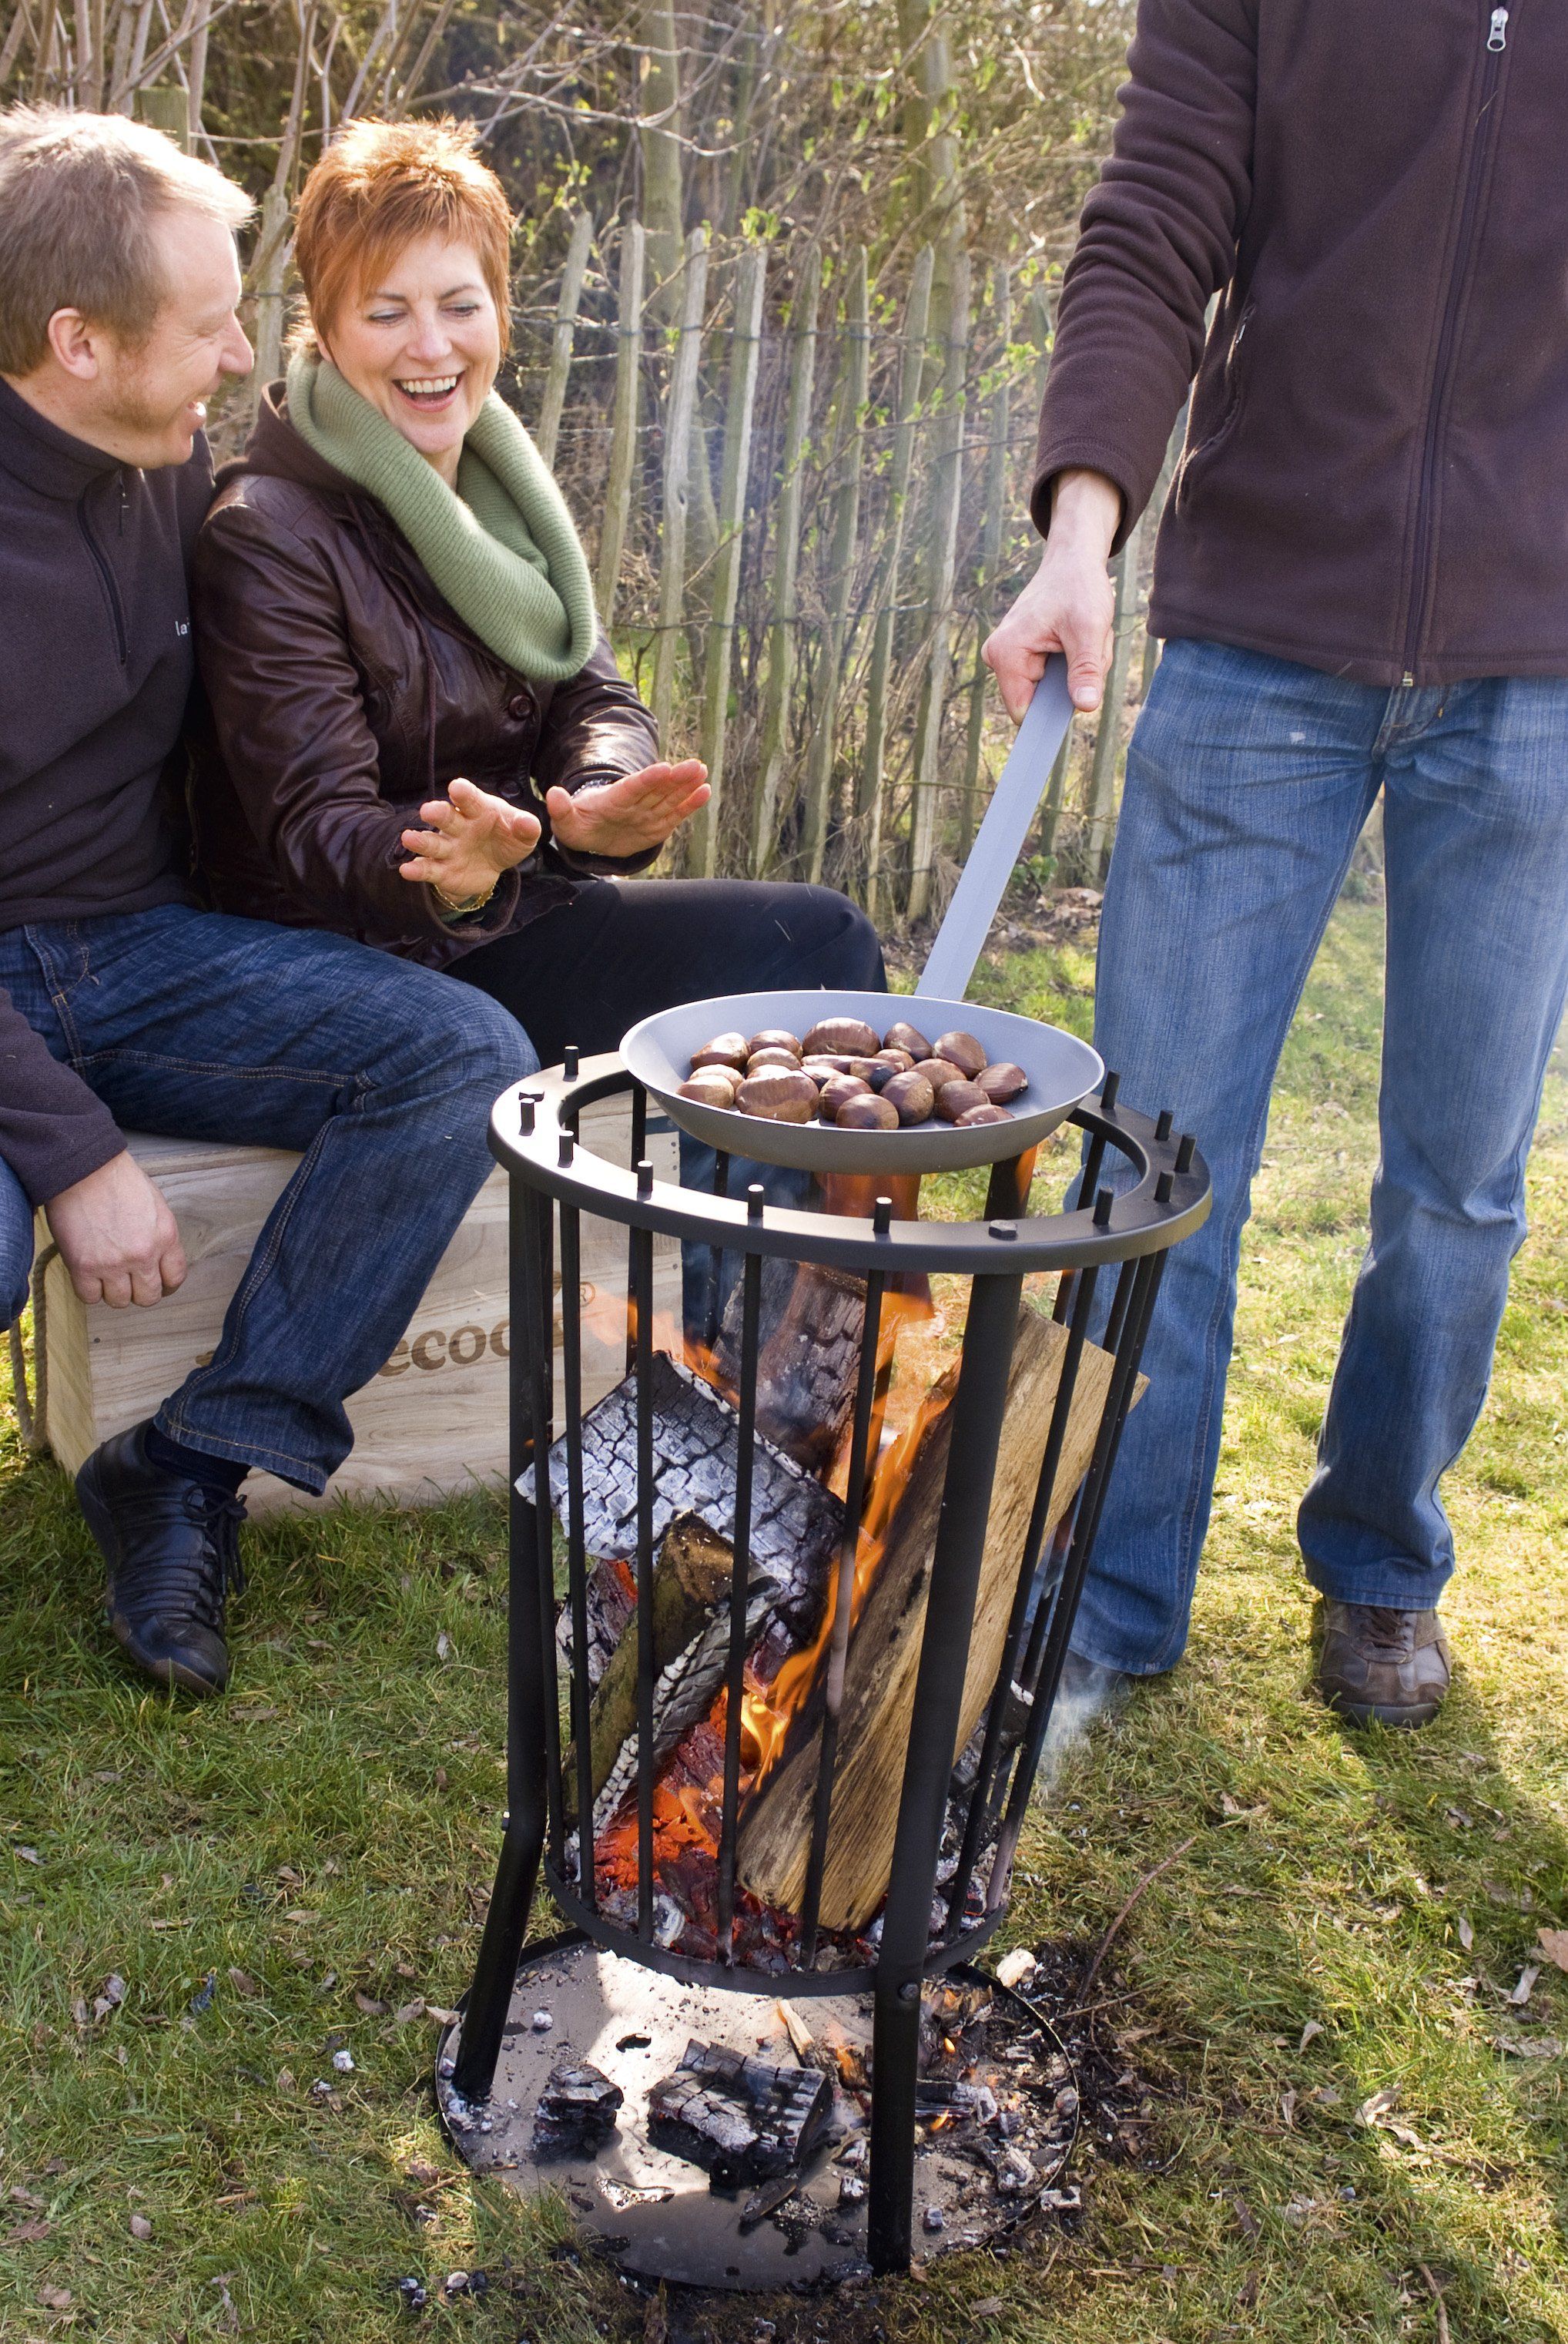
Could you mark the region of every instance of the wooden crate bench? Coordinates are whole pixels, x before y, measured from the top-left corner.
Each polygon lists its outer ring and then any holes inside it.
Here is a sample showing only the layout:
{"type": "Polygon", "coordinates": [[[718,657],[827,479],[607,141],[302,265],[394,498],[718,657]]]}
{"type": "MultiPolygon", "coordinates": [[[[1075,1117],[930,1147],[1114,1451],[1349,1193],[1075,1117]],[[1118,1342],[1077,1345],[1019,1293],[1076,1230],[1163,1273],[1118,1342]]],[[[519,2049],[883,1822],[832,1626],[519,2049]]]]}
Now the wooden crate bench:
{"type": "MultiPolygon", "coordinates": [[[[43,1274],[43,1327],[34,1336],[46,1360],[45,1428],[53,1454],[73,1474],[97,1442],[147,1417],[216,1346],[224,1316],[266,1216],[299,1159],[291,1152],[130,1135],[130,1149],[163,1191],[177,1221],[190,1266],[184,1286],[150,1308],[81,1305],[57,1257],[43,1274]]],[[[270,1475],[251,1474],[244,1488],[251,1511],[330,1504],[337,1495],[418,1504],[505,1476],[508,1445],[507,1373],[509,1337],[506,1176],[497,1168],[474,1201],[402,1339],[376,1377],[347,1402],[356,1446],[321,1500],[309,1499],[270,1475]]],[[[584,1399],[588,1406],[625,1373],[624,1304],[628,1240],[625,1229],[584,1217],[581,1226],[584,1399]]],[[[584,1143],[624,1164],[629,1153],[629,1110],[625,1101],[608,1101],[583,1114],[584,1143]]],[[[681,1263],[675,1239],[654,1238],[655,1318],[679,1325],[681,1263]]],[[[676,1136],[650,1120],[648,1152],[660,1178],[678,1177],[676,1136]]],[[[40,1254],[51,1240],[40,1214],[36,1237],[40,1254]]]]}

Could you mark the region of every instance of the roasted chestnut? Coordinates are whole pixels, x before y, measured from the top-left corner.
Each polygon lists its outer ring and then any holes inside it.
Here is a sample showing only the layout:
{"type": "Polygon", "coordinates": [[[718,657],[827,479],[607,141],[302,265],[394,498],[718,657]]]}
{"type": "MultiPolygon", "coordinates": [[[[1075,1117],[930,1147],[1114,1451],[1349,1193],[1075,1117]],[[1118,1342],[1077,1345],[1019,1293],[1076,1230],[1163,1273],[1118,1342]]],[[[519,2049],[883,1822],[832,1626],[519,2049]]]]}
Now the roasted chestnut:
{"type": "Polygon", "coordinates": [[[781,1066],[790,1069],[799,1069],[799,1062],[794,1055],[781,1047],[770,1046],[753,1050],[748,1059],[746,1071],[749,1075],[767,1066],[781,1066]]]}
{"type": "Polygon", "coordinates": [[[923,1122],[932,1115],[935,1093],[921,1073],[915,1071],[902,1071],[894,1074],[885,1085],[880,1094],[881,1097],[895,1108],[901,1125],[910,1126],[923,1122]]]}
{"type": "Polygon", "coordinates": [[[854,1056],[849,1058],[846,1070],[868,1084],[870,1088],[879,1092],[895,1069],[889,1062],[877,1056],[854,1056]]]}
{"type": "Polygon", "coordinates": [[[816,1084],[800,1071],[785,1067],[769,1066],[745,1079],[737,1094],[736,1106],[744,1113],[785,1122],[806,1123],[818,1112],[818,1092],[816,1084]]]}
{"type": "Polygon", "coordinates": [[[839,1128],[894,1130],[900,1127],[898,1112],[886,1099],[869,1093],[848,1098],[838,1112],[835,1120],[839,1128]]]}
{"type": "Polygon", "coordinates": [[[811,1075],[819,1082],[832,1073],[842,1073],[849,1071],[850,1060],[848,1055],[812,1054],[802,1062],[802,1070],[811,1075]]]}
{"type": "Polygon", "coordinates": [[[917,1029],[908,1023],[900,1021],[889,1027],[884,1037],[884,1046],[906,1051],[914,1060],[921,1060],[933,1056],[931,1045],[917,1029]]]}
{"type": "Polygon", "coordinates": [[[834,1120],[840,1106],[852,1097],[871,1095],[870,1086],[859,1077],[849,1073],[834,1073],[822,1085],[819,1102],[821,1120],[830,1123],[834,1120]]]}
{"type": "MultiPolygon", "coordinates": [[[[940,1119],[956,1125],[965,1114],[977,1107],[988,1107],[992,1105],[972,1082],[961,1081],[947,1084],[936,1096],[935,1111],[940,1119]]],[[[741,1096],[744,1099],[744,1087],[741,1096]]]]}
{"type": "Polygon", "coordinates": [[[702,1048],[694,1054],[691,1062],[691,1072],[709,1066],[729,1066],[738,1070],[744,1069],[748,1055],[748,1046],[745,1037],[737,1033],[725,1033],[717,1036],[702,1048]]]}
{"type": "Polygon", "coordinates": [[[1013,1062],[998,1062],[984,1068],[974,1078],[978,1086],[993,1104],[1000,1105],[1015,1096],[1027,1087],[1028,1076],[1022,1068],[1013,1062]]]}
{"type": "Polygon", "coordinates": [[[930,1085],[934,1093],[939,1095],[948,1085],[967,1080],[964,1071],[943,1057],[933,1056],[919,1062],[919,1072],[930,1085]]]}
{"type": "Polygon", "coordinates": [[[735,1103],[739,1077],[728,1067],[712,1066],[700,1069],[678,1087],[678,1096],[718,1108],[732,1108],[735,1103]]]}
{"type": "Polygon", "coordinates": [[[874,1055],[877,1060],[889,1065],[898,1071],[909,1071],[916,1063],[910,1052],[887,1046],[874,1055]]]}
{"type": "Polygon", "coordinates": [[[764,1029],[750,1037],[747,1045],[749,1055],[754,1056],[765,1049],[782,1049],[798,1061],[803,1053],[800,1039],[786,1029],[764,1029]]]}
{"type": "Polygon", "coordinates": [[[934,1055],[947,1060],[959,1067],[961,1073],[972,1080],[989,1063],[989,1054],[976,1037],[960,1029],[955,1029],[939,1037],[934,1046],[934,1055]]]}
{"type": "Polygon", "coordinates": [[[801,1055],[837,1054],[869,1056],[881,1046],[881,1037],[868,1025],[858,1019],[848,1017],[829,1017],[813,1026],[805,1036],[801,1055]]]}
{"type": "Polygon", "coordinates": [[[987,1104],[968,1109],[956,1119],[960,1127],[981,1126],[1014,1119],[1010,1111],[1002,1106],[987,1104]]]}

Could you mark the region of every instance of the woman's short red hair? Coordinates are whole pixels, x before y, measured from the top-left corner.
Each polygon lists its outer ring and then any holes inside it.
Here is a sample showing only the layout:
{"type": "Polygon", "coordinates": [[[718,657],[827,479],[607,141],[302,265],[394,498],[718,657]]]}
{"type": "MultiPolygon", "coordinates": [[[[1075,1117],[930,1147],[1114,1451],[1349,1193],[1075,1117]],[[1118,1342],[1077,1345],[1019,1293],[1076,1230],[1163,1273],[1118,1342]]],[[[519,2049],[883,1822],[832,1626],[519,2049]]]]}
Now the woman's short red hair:
{"type": "Polygon", "coordinates": [[[297,206],[295,258],[315,329],[329,334],[339,311],[408,244],[435,234],[473,246],[500,319],[504,345],[509,329],[509,246],[513,222],[498,177],[479,159],[477,134],[471,126],[448,118],[393,123],[356,119],[331,143],[307,176],[297,206]]]}

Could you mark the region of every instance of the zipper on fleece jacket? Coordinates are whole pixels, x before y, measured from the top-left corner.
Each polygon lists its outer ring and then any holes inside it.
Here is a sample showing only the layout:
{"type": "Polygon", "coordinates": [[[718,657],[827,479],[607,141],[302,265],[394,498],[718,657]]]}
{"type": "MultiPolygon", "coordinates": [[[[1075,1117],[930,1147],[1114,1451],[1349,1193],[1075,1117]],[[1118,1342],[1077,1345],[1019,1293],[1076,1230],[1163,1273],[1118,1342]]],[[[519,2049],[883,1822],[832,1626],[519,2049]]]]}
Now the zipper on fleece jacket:
{"type": "Polygon", "coordinates": [[[114,629],[118,660],[121,666],[126,666],[128,655],[127,636],[123,607],[112,567],[95,537],[86,511],[88,490],[85,490],[77,504],[76,514],[79,530],[98,572],[107,602],[114,629]]]}
{"type": "MultiPolygon", "coordinates": [[[[1510,7],[1483,2],[1485,47],[1479,106],[1472,135],[1457,242],[1448,284],[1428,408],[1418,496],[1416,542],[1402,681],[1407,687],[1413,683],[1432,592],[1432,516],[1439,449],[1459,313],[1466,288],[1480,207],[1481,182],[1492,145],[1491,110],[1498,86],[1511,15],[1510,7]]],[[[1521,1],[1513,0],[1515,16],[1521,1]]]]}

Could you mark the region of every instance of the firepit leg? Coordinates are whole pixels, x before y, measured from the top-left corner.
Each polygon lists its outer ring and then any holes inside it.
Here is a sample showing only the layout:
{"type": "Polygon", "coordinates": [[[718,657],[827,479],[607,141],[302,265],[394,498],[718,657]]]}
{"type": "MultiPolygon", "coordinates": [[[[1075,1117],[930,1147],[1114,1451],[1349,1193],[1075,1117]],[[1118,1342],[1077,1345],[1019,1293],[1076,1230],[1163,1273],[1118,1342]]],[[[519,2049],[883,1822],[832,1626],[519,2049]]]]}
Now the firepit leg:
{"type": "Polygon", "coordinates": [[[542,1316],[542,1245],[548,1205],[514,1173],[510,1185],[509,1253],[513,1318],[509,1374],[511,1486],[509,1495],[508,1749],[508,1810],[498,1868],[473,1979],[466,2003],[452,2088],[469,2102],[489,2097],[507,2022],[546,1834],[546,1723],[544,1660],[540,1645],[539,1573],[550,1571],[550,1518],[548,1502],[536,1508],[518,1487],[531,1464],[542,1480],[549,1446],[549,1335],[542,1316]]]}
{"type": "Polygon", "coordinates": [[[908,2269],[912,2244],[914,2138],[921,1988],[928,1954],[932,1901],[960,1723],[972,1623],[1022,1288],[1021,1277],[989,1275],[973,1278],[958,1387],[953,1400],[950,1456],[933,1558],[914,1701],[918,1729],[910,1738],[875,1984],[868,2249],[874,2270],[885,2275],[908,2269]]]}

